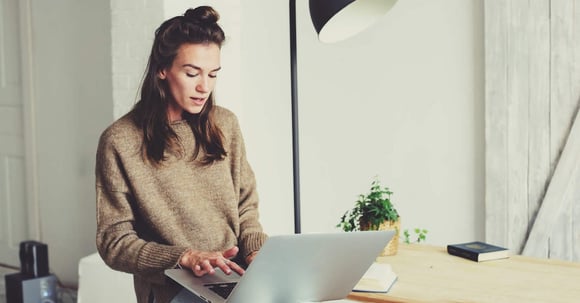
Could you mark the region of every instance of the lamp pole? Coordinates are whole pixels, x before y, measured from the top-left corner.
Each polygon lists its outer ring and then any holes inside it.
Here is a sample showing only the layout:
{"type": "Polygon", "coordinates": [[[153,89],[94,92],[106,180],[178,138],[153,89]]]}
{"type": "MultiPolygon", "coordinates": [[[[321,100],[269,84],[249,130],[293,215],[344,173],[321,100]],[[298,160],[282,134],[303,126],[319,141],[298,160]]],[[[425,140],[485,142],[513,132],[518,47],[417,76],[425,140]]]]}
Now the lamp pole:
{"type": "Polygon", "coordinates": [[[298,107],[297,96],[298,92],[297,87],[297,66],[296,43],[296,0],[289,0],[290,24],[290,61],[291,83],[291,101],[292,145],[293,169],[293,190],[294,212],[294,232],[297,234],[301,233],[300,210],[300,192],[299,141],[299,132],[298,107]]]}

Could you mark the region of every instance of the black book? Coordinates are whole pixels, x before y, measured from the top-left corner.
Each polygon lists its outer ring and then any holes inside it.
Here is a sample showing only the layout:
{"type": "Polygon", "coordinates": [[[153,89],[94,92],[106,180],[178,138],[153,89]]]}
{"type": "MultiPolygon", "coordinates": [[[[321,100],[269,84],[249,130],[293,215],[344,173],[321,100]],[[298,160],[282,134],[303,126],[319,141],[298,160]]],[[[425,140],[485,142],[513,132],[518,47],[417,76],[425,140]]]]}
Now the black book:
{"type": "Polygon", "coordinates": [[[461,257],[478,262],[508,258],[509,256],[509,251],[507,248],[496,246],[482,242],[476,241],[472,242],[457,244],[452,244],[447,246],[447,252],[452,255],[461,257]]]}

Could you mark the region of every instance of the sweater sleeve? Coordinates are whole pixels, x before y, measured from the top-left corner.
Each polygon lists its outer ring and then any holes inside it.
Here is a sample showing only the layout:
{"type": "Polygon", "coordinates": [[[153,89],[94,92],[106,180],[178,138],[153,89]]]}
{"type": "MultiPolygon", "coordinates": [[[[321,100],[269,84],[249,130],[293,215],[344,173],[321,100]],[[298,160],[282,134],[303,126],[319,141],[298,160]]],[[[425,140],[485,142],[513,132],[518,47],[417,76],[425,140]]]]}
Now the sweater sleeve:
{"type": "Polygon", "coordinates": [[[238,206],[240,225],[240,233],[239,238],[241,255],[244,257],[255,251],[258,251],[266,240],[267,236],[263,231],[262,227],[259,221],[259,201],[254,173],[246,157],[245,147],[242,134],[237,120],[234,115],[233,120],[233,138],[232,142],[233,148],[236,152],[235,158],[237,169],[236,169],[239,186],[239,202],[238,206]]]}
{"type": "Polygon", "coordinates": [[[97,151],[96,168],[96,196],[97,218],[96,247],[99,253],[105,262],[113,269],[130,273],[137,274],[160,272],[160,275],[147,275],[153,277],[162,278],[162,270],[174,267],[182,254],[186,251],[187,247],[164,245],[140,239],[135,229],[135,218],[134,209],[136,205],[132,196],[120,154],[115,142],[114,135],[106,131],[101,137],[97,151]]]}
{"type": "Polygon", "coordinates": [[[241,164],[241,173],[239,213],[240,215],[240,239],[242,256],[246,256],[255,251],[259,250],[265,241],[267,237],[263,230],[261,225],[259,222],[258,197],[254,175],[246,159],[244,158],[241,164]]]}

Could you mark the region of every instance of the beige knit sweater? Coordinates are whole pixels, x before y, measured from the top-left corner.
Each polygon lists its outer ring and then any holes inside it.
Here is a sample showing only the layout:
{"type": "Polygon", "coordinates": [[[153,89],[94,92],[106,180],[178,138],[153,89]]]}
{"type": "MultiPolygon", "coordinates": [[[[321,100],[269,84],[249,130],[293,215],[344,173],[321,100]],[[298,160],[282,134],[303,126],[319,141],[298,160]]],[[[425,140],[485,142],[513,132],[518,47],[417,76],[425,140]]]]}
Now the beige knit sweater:
{"type": "Polygon", "coordinates": [[[133,274],[138,303],[146,303],[151,291],[154,295],[157,303],[169,302],[180,288],[163,276],[163,270],[175,267],[182,254],[188,249],[208,251],[220,251],[238,244],[241,257],[260,249],[266,237],[258,220],[258,199],[254,175],[247,161],[241,132],[235,114],[223,108],[216,107],[215,118],[224,136],[224,144],[227,154],[225,159],[205,166],[192,159],[195,137],[186,121],[175,122],[171,126],[177,135],[184,150],[181,157],[165,152],[168,158],[157,168],[144,161],[142,154],[143,132],[126,116],[118,120],[103,132],[98,146],[96,166],[97,248],[104,261],[113,269],[133,274]]]}

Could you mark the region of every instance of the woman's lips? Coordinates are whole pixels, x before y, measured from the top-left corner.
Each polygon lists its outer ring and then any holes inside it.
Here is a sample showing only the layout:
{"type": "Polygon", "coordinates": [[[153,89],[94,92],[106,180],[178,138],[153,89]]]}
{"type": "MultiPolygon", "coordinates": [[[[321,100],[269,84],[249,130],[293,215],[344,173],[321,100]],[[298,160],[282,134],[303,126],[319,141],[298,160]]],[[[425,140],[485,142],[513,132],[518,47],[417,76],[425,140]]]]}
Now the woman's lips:
{"type": "Polygon", "coordinates": [[[199,105],[199,106],[204,105],[205,101],[206,103],[206,98],[200,98],[190,97],[190,98],[193,102],[194,104],[199,105]]]}

